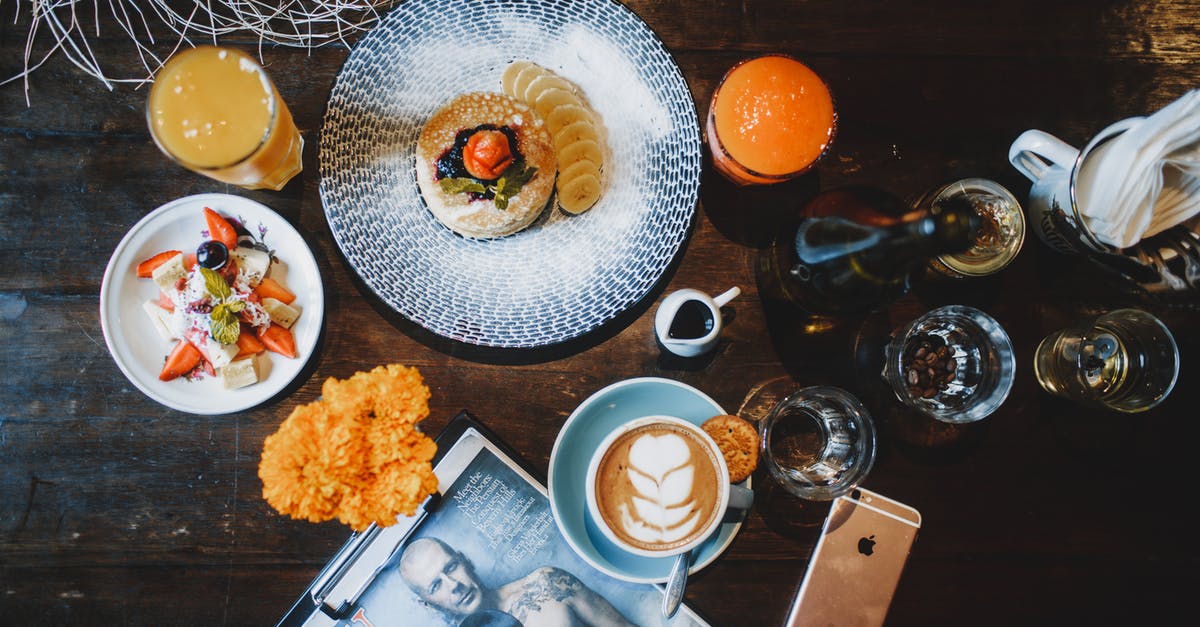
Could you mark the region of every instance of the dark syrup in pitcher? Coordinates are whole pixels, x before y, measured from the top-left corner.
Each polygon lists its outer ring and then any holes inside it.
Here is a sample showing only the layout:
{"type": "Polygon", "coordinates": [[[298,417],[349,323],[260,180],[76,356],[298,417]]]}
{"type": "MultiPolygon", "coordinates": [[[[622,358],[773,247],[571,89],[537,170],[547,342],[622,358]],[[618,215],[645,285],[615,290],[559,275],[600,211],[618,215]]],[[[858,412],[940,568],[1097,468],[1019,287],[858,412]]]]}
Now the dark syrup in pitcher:
{"type": "Polygon", "coordinates": [[[695,300],[688,300],[681,305],[677,311],[668,331],[668,336],[673,339],[697,339],[705,336],[712,331],[714,324],[713,313],[705,303],[695,300]]]}

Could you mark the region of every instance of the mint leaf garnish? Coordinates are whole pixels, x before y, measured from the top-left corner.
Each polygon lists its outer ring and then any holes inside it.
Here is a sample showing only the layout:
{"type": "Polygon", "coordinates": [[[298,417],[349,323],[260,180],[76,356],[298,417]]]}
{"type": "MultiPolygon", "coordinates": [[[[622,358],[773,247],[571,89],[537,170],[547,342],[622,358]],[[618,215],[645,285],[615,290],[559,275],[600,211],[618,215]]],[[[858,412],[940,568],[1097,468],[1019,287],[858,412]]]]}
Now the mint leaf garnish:
{"type": "MultiPolygon", "coordinates": [[[[240,335],[240,327],[238,319],[230,307],[231,303],[223,303],[215,306],[210,315],[210,331],[213,338],[219,343],[229,345],[236,343],[240,335]]],[[[244,308],[245,304],[240,301],[234,301],[244,308]]]]}
{"type": "Polygon", "coordinates": [[[486,192],[487,188],[477,180],[469,178],[443,178],[438,181],[444,192],[449,194],[466,193],[477,193],[482,194],[486,192]]]}
{"type": "Polygon", "coordinates": [[[223,276],[209,268],[201,267],[199,269],[205,281],[205,289],[215,300],[222,301],[232,296],[232,292],[223,276]]]}
{"type": "Polygon", "coordinates": [[[443,191],[449,194],[472,193],[483,195],[485,198],[490,194],[497,208],[501,210],[507,210],[509,199],[518,194],[525,184],[529,182],[537,173],[537,167],[527,167],[523,161],[514,161],[494,183],[490,185],[476,179],[463,177],[453,177],[443,178],[438,181],[443,191]]]}
{"type": "Polygon", "coordinates": [[[519,193],[523,186],[533,178],[537,171],[536,167],[525,167],[524,162],[516,162],[505,170],[504,176],[499,178],[493,189],[495,196],[494,200],[497,208],[506,211],[509,199],[519,193]]]}

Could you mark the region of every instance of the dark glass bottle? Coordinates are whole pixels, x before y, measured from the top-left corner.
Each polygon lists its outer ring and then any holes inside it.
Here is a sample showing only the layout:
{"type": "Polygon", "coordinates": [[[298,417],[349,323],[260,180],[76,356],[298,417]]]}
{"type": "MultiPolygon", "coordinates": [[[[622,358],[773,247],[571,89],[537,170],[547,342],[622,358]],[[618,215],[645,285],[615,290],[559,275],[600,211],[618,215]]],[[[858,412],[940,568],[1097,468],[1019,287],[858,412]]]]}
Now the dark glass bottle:
{"type": "Polygon", "coordinates": [[[893,195],[878,189],[863,187],[847,187],[822,192],[802,208],[797,226],[791,234],[778,239],[759,261],[766,294],[786,300],[814,314],[842,314],[865,313],[882,308],[907,293],[911,276],[917,272],[934,256],[968,250],[979,226],[979,218],[969,205],[947,202],[924,211],[916,210],[893,195]]]}

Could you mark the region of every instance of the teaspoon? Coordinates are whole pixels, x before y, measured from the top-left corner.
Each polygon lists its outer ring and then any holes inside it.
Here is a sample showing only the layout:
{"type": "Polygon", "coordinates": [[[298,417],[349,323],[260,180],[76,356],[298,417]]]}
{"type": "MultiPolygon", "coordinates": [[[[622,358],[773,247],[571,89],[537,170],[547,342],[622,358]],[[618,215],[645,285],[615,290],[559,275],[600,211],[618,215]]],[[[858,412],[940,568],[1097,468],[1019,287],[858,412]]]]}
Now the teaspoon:
{"type": "Polygon", "coordinates": [[[672,617],[678,609],[682,599],[688,575],[692,552],[689,550],[677,556],[669,575],[664,591],[664,596],[661,610],[664,618],[668,619],[672,617]]]}

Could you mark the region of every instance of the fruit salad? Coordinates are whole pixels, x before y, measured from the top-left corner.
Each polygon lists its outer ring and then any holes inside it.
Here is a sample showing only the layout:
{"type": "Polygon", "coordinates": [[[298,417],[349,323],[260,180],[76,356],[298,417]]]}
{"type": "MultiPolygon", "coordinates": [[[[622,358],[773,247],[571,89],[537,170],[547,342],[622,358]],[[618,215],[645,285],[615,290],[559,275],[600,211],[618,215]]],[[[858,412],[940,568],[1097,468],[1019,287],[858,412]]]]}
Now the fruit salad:
{"type": "Polygon", "coordinates": [[[159,376],[162,381],[218,377],[226,389],[240,388],[259,382],[257,359],[269,352],[288,358],[297,358],[296,344],[291,329],[302,313],[295,304],[296,296],[271,275],[277,261],[264,243],[246,230],[239,221],[225,217],[208,207],[203,207],[203,216],[207,229],[201,232],[204,238],[194,251],[165,250],[142,261],[135,268],[138,277],[152,280],[159,289],[159,298],[143,302],[143,308],[155,330],[171,346],[159,376]]]}

